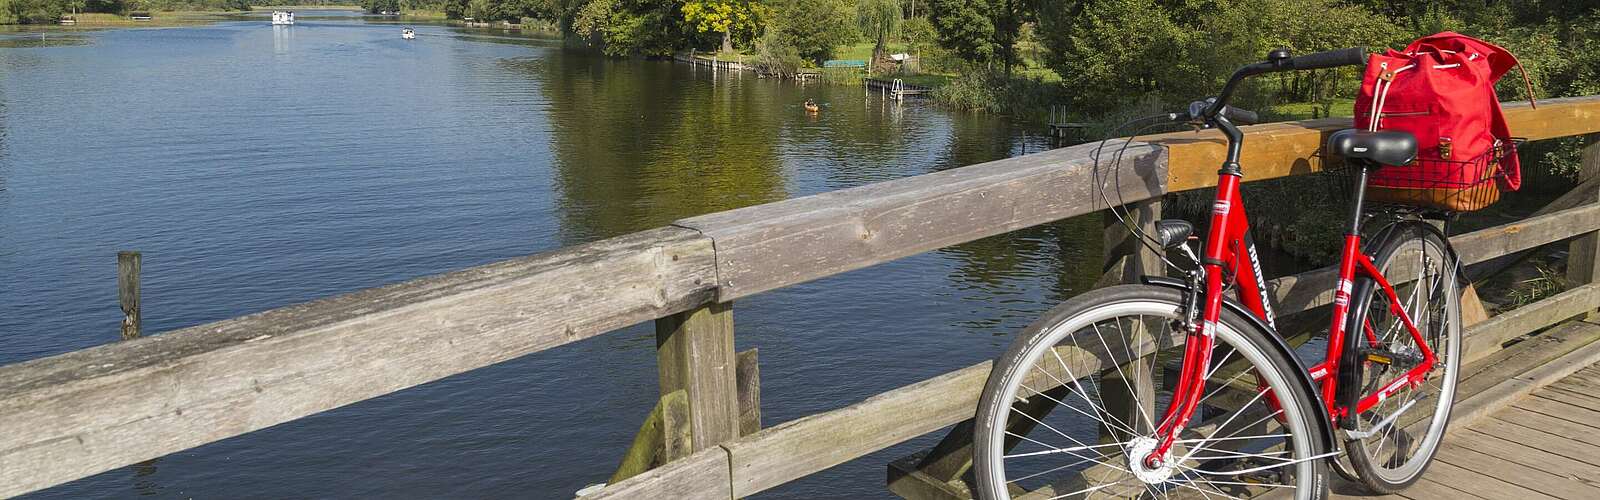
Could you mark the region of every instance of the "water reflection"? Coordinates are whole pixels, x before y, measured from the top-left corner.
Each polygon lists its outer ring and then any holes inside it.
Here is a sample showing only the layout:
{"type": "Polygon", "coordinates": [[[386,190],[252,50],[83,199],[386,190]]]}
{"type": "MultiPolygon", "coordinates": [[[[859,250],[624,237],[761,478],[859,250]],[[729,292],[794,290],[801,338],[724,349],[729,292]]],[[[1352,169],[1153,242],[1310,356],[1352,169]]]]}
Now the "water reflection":
{"type": "MultiPolygon", "coordinates": [[[[114,274],[100,264],[117,249],[136,248],[146,252],[146,329],[162,331],[667,224],[679,218],[922,174],[1041,149],[1000,117],[946,111],[922,102],[895,103],[853,87],[778,82],[655,61],[614,61],[559,50],[554,41],[427,26],[413,43],[402,43],[395,28],[328,21],[276,28],[254,19],[202,28],[97,31],[93,48],[0,51],[0,180],[0,255],[0,363],[10,363],[106,342],[115,336],[114,274]],[[809,97],[825,107],[809,116],[799,104],[809,97]]],[[[41,498],[125,497],[150,494],[207,497],[550,497],[569,494],[612,467],[656,394],[652,337],[647,327],[626,330],[289,423],[52,489],[41,498]],[[587,425],[571,426],[571,415],[592,416],[587,425]]],[[[763,410],[775,422],[830,408],[992,356],[1009,334],[1098,275],[1100,221],[1096,216],[1018,231],[759,296],[741,303],[739,343],[762,348],[764,382],[776,395],[763,410]]],[[[882,491],[882,462],[841,466],[772,497],[853,497],[882,491]]]]}
{"type": "Polygon", "coordinates": [[[294,27],[285,25],[272,25],[274,53],[278,55],[286,55],[293,49],[293,43],[294,27]]]}
{"type": "Polygon", "coordinates": [[[771,104],[782,88],[774,85],[742,86],[735,82],[674,78],[675,66],[652,62],[613,61],[567,53],[555,53],[530,72],[539,79],[548,102],[563,243],[570,244],[663,225],[680,218],[787,198],[777,148],[778,112],[771,104]]]}

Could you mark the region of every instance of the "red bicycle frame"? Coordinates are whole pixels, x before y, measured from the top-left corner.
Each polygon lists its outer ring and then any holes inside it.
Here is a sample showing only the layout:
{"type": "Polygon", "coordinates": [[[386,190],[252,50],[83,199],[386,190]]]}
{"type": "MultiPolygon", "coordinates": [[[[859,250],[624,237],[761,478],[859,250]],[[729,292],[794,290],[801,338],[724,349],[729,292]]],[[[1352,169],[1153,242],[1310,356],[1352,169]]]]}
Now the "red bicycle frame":
{"type": "MultiPolygon", "coordinates": [[[[1364,188],[1367,168],[1361,167],[1353,219],[1344,241],[1325,359],[1309,368],[1311,380],[1320,382],[1320,396],[1325,408],[1336,420],[1351,412],[1358,414],[1368,410],[1403,388],[1422,384],[1435,363],[1435,355],[1400,303],[1400,299],[1389,282],[1362,251],[1359,230],[1361,203],[1360,190],[1364,188]],[[1370,280],[1383,291],[1392,312],[1402,323],[1420,349],[1424,361],[1374,391],[1361,396],[1354,408],[1341,408],[1337,403],[1338,373],[1344,350],[1354,284],[1357,277],[1370,280]]],[[[1171,404],[1156,431],[1159,444],[1149,458],[1163,457],[1194,414],[1205,391],[1217,322],[1220,318],[1226,285],[1235,285],[1239,302],[1275,330],[1276,326],[1255,246],[1249,234],[1249,221],[1240,197],[1240,175],[1234,163],[1232,168],[1224,167],[1220,175],[1201,264],[1205,277],[1201,322],[1187,334],[1185,358],[1171,404]]],[[[1379,348],[1379,340],[1369,324],[1362,327],[1370,345],[1379,348]]],[[[1258,379],[1258,391],[1266,392],[1265,382],[1258,379]]],[[[1269,399],[1268,403],[1276,409],[1278,402],[1269,399]]]]}

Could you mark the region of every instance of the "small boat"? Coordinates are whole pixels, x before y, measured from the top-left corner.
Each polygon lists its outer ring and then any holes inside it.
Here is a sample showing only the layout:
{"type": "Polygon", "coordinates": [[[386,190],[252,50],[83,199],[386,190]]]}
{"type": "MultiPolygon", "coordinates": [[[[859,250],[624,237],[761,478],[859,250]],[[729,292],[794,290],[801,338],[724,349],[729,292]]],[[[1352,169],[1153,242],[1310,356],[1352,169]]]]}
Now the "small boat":
{"type": "Polygon", "coordinates": [[[411,28],[404,28],[402,31],[402,39],[415,39],[416,35],[414,30],[411,28]]]}
{"type": "Polygon", "coordinates": [[[294,18],[294,11],[274,11],[272,14],[272,25],[292,25],[295,23],[294,18]]]}
{"type": "Polygon", "coordinates": [[[816,113],[820,111],[820,106],[813,101],[808,99],[808,100],[804,102],[803,106],[806,112],[811,113],[816,113]]]}

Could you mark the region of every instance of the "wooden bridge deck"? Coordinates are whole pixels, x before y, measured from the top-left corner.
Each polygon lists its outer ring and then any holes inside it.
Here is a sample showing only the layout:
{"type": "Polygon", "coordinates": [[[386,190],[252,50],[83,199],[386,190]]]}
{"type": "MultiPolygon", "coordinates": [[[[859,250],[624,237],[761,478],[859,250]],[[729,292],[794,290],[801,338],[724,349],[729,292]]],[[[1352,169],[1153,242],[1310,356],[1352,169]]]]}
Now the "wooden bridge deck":
{"type": "Polygon", "coordinates": [[[1600,350],[1600,325],[1575,321],[1476,362],[1463,372],[1462,389],[1451,432],[1422,480],[1396,495],[1368,496],[1353,484],[1335,484],[1335,498],[1356,499],[1464,500],[1469,499],[1546,499],[1583,500],[1600,499],[1600,364],[1596,364],[1600,350]]]}

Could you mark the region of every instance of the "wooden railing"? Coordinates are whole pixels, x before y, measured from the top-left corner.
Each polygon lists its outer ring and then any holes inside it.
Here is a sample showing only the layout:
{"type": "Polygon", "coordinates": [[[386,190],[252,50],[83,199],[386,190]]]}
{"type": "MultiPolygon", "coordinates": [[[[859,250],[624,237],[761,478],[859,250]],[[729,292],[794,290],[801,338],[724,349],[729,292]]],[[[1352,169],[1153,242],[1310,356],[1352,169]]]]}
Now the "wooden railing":
{"type": "MultiPolygon", "coordinates": [[[[743,297],[1017,229],[1104,210],[1092,186],[1101,181],[1147,225],[1159,216],[1162,194],[1210,186],[1223,148],[1216,133],[1194,132],[1152,137],[1129,146],[1113,179],[1093,178],[1094,145],[1071,147],[887,182],[685,219],[671,226],[0,368],[0,497],[13,496],[241,434],[647,321],[656,320],[662,398],[614,481],[591,498],[725,498],[747,496],[972,417],[989,363],[963,368],[847,406],[759,430],[759,389],[753,353],[734,353],[732,303],[743,297]]],[[[1471,327],[1465,344],[1469,360],[1495,350],[1506,339],[1600,307],[1600,284],[1595,284],[1600,148],[1591,137],[1582,184],[1541,216],[1452,238],[1465,262],[1478,262],[1576,236],[1569,276],[1578,286],[1471,327]]],[[[1250,181],[1319,170],[1318,151],[1326,134],[1349,124],[1345,118],[1248,126],[1244,162],[1250,181]]],[[[1506,104],[1512,131],[1531,140],[1600,133],[1600,96],[1545,101],[1537,108],[1506,104]]],[[[1273,279],[1271,289],[1284,316],[1330,303],[1329,269],[1273,279]]],[[[961,425],[915,467],[933,476],[956,477],[967,467],[961,425]]],[[[1150,267],[1149,255],[1119,255],[1106,281],[1124,280],[1150,267]]],[[[1107,230],[1112,249],[1123,231],[1107,230]]]]}

